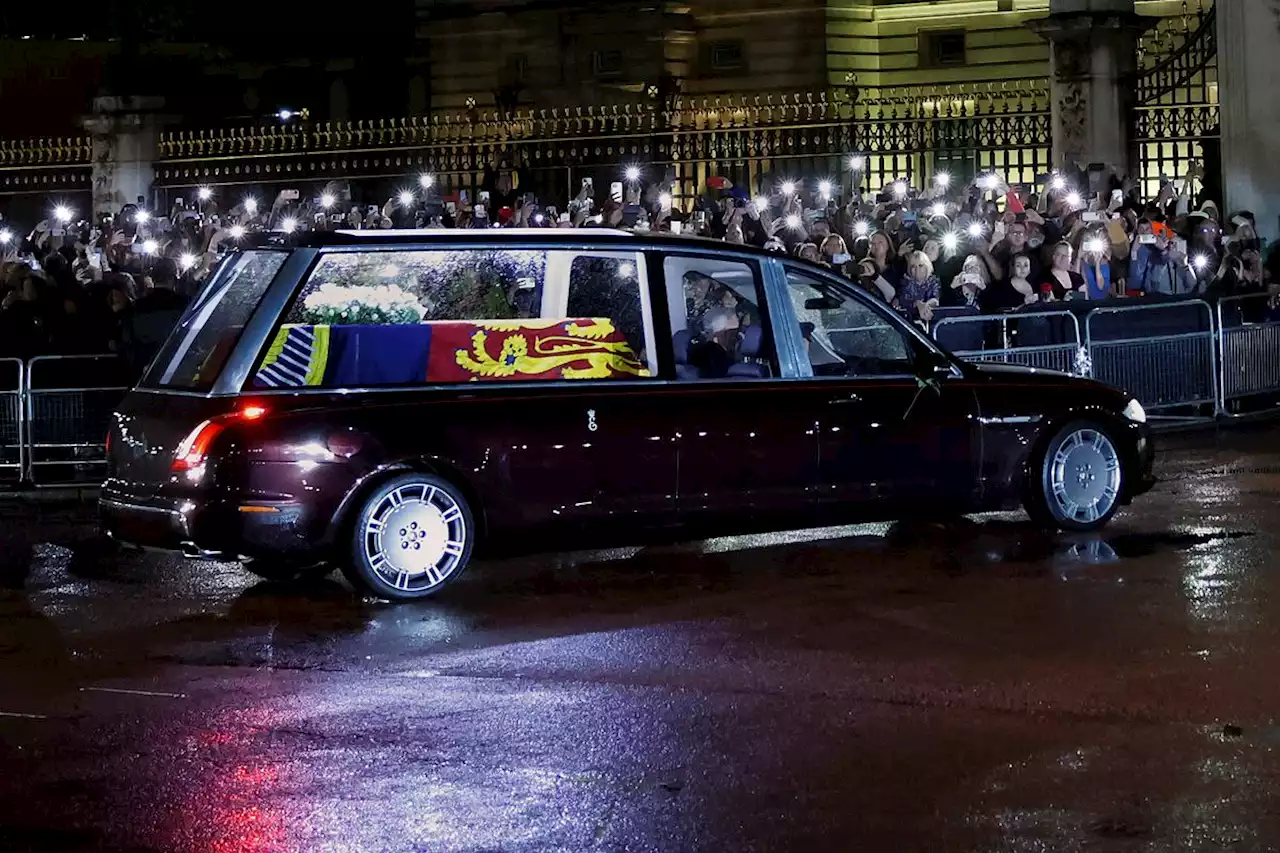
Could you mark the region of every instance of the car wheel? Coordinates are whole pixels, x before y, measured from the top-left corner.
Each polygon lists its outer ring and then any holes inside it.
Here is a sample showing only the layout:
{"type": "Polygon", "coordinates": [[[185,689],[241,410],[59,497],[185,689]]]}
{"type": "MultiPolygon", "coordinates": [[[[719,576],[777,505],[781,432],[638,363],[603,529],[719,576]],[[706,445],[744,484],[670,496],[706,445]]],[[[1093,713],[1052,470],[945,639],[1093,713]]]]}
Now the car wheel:
{"type": "Polygon", "coordinates": [[[1123,468],[1116,444],[1106,429],[1093,422],[1075,422],[1063,427],[1048,443],[1033,472],[1038,475],[1032,485],[1028,508],[1033,517],[1051,526],[1072,531],[1092,531],[1103,527],[1118,510],[1123,487],[1123,468]]]}
{"type": "Polygon", "coordinates": [[[281,582],[320,580],[332,571],[332,565],[310,561],[303,562],[280,559],[260,559],[246,560],[240,564],[244,569],[268,581],[281,582]]]}
{"type": "Polygon", "coordinates": [[[404,600],[423,598],[435,593],[457,577],[468,564],[474,542],[474,527],[472,511],[460,490],[450,482],[432,475],[414,473],[400,476],[379,485],[363,504],[353,528],[351,556],[344,571],[354,585],[382,598],[404,600]]]}

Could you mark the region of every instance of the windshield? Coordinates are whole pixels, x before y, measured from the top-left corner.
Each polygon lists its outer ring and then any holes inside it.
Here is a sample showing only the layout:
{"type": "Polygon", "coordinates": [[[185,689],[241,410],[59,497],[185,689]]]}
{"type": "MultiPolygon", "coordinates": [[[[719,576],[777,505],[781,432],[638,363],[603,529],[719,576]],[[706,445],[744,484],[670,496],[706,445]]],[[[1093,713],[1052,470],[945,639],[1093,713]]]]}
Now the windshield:
{"type": "Polygon", "coordinates": [[[270,283],[287,258],[287,251],[248,251],[232,258],[171,334],[140,384],[144,387],[207,391],[213,384],[234,347],[243,329],[270,283]]]}

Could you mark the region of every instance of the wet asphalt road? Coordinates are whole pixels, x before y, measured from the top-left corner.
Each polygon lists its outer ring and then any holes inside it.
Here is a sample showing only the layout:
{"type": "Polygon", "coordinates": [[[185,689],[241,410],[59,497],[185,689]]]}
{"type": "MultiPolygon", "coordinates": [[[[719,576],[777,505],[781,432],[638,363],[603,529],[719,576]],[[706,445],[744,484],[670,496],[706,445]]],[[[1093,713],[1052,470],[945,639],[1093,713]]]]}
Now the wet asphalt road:
{"type": "Polygon", "coordinates": [[[881,526],[619,553],[551,556],[478,566],[443,600],[398,606],[362,601],[336,580],[303,588],[260,584],[234,566],[143,555],[97,560],[84,513],[52,505],[0,507],[0,767],[0,850],[243,851],[999,851],[1273,850],[1280,847],[1280,686],[1280,576],[1273,556],[1280,517],[1280,428],[1179,438],[1159,464],[1163,483],[1099,537],[1043,536],[1013,515],[939,527],[881,526]]]}

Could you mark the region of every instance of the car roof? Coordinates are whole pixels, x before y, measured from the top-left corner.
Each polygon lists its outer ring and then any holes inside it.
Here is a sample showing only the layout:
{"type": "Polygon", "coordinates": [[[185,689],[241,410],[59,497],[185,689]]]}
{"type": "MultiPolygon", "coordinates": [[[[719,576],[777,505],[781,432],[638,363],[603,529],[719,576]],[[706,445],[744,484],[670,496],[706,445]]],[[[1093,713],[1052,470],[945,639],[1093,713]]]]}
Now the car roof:
{"type": "Polygon", "coordinates": [[[608,228],[512,228],[436,229],[386,229],[309,231],[286,234],[279,232],[261,232],[246,236],[242,243],[247,248],[254,245],[261,246],[310,248],[357,247],[381,248],[401,246],[489,244],[507,242],[523,245],[568,246],[579,248],[586,242],[593,247],[636,250],[652,249],[669,251],[694,249],[732,256],[753,256],[787,261],[799,267],[832,274],[829,267],[785,253],[771,251],[749,244],[729,243],[719,239],[657,232],[640,233],[608,228]]]}

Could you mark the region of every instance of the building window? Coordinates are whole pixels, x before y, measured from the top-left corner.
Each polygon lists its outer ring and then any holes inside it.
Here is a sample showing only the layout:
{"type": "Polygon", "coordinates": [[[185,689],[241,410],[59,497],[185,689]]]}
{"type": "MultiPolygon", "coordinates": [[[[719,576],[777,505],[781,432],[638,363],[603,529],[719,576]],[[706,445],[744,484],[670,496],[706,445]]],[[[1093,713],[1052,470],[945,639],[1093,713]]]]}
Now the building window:
{"type": "Polygon", "coordinates": [[[741,40],[713,42],[709,45],[707,55],[707,69],[714,73],[724,73],[740,71],[745,69],[744,46],[741,40]]]}
{"type": "Polygon", "coordinates": [[[954,31],[922,31],[918,33],[919,45],[919,66],[932,68],[957,66],[966,64],[966,33],[962,30],[954,31]]]}
{"type": "Polygon", "coordinates": [[[595,78],[609,78],[621,76],[623,72],[623,55],[622,50],[602,50],[594,51],[592,55],[592,65],[595,78]]]}

